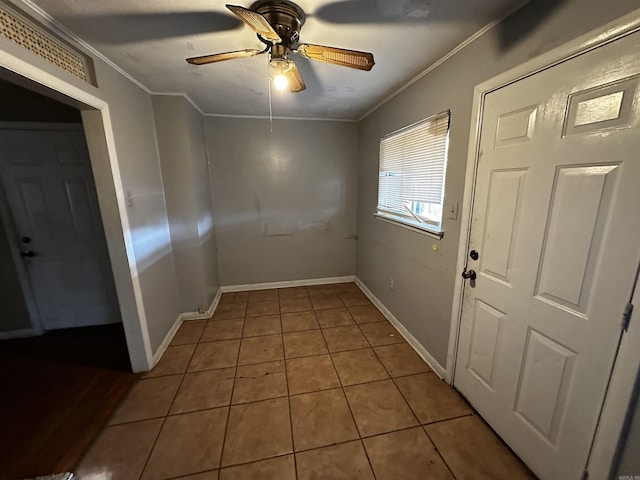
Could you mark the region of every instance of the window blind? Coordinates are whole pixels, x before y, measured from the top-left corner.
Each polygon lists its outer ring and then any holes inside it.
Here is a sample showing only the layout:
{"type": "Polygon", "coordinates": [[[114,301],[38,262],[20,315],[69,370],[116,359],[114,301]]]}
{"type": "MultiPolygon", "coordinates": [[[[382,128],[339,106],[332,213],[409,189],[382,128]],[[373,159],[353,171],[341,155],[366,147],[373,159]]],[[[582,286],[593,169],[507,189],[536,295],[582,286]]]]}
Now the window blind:
{"type": "Polygon", "coordinates": [[[449,122],[450,112],[446,111],[428,118],[415,124],[383,137],[380,142],[378,211],[407,218],[414,217],[407,206],[418,202],[442,208],[447,156],[449,122]]]}

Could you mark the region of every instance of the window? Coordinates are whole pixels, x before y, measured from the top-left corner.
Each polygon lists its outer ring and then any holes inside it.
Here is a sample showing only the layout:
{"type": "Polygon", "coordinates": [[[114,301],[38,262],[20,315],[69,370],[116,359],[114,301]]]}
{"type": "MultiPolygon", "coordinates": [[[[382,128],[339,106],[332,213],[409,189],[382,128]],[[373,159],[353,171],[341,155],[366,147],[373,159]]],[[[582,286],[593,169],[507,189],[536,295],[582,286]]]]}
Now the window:
{"type": "Polygon", "coordinates": [[[378,201],[376,216],[416,228],[442,236],[441,224],[442,220],[444,189],[447,155],[450,111],[446,111],[390,134],[382,138],[380,142],[378,201]]]}

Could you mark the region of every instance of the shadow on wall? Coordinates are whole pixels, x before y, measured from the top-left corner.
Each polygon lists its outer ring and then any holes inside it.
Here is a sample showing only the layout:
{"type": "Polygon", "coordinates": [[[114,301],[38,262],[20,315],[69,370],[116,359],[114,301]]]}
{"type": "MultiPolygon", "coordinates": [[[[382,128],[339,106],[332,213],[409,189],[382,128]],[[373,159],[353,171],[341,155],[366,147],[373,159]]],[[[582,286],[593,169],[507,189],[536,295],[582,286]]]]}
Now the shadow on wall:
{"type": "Polygon", "coordinates": [[[526,40],[528,35],[533,32],[544,23],[546,19],[568,0],[532,0],[510,16],[508,22],[501,22],[498,26],[497,30],[499,43],[499,47],[503,52],[526,40]]]}

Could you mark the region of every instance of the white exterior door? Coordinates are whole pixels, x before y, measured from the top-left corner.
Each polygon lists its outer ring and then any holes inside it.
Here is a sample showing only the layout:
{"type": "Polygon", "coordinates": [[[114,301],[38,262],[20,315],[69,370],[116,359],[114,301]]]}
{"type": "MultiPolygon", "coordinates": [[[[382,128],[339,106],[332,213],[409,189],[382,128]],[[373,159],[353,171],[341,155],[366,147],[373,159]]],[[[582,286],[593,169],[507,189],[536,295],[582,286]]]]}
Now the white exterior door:
{"type": "Polygon", "coordinates": [[[17,235],[14,241],[20,244],[20,250],[25,254],[24,261],[40,318],[41,328],[47,330],[113,323],[121,321],[91,167],[82,127],[75,125],[67,127],[62,126],[33,130],[18,128],[0,129],[0,176],[17,235]]]}
{"type": "Polygon", "coordinates": [[[640,36],[636,33],[487,94],[484,106],[469,252],[476,251],[479,259],[468,258],[468,268],[477,272],[476,282],[466,281],[454,384],[488,422],[541,479],[579,479],[585,466],[621,334],[621,322],[633,285],[640,252],[640,36]]]}

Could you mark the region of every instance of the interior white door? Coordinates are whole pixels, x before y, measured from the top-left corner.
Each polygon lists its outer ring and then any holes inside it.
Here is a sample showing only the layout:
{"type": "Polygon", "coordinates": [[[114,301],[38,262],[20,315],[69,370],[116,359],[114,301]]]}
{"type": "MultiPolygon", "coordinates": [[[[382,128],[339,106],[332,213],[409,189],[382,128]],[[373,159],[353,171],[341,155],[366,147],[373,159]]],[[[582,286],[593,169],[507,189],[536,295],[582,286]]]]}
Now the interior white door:
{"type": "Polygon", "coordinates": [[[22,252],[29,255],[31,251],[35,256],[25,256],[26,268],[39,313],[41,326],[45,330],[114,323],[121,321],[108,254],[87,148],[81,124],[66,127],[60,126],[32,130],[27,127],[0,128],[0,174],[6,197],[22,252]]]}
{"type": "Polygon", "coordinates": [[[466,280],[454,384],[488,422],[541,479],[578,479],[584,470],[621,332],[621,319],[632,289],[635,270],[640,258],[640,87],[640,34],[636,33],[489,93],[484,106],[469,250],[478,252],[478,260],[468,259],[468,268],[478,272],[475,282],[466,280]]]}

